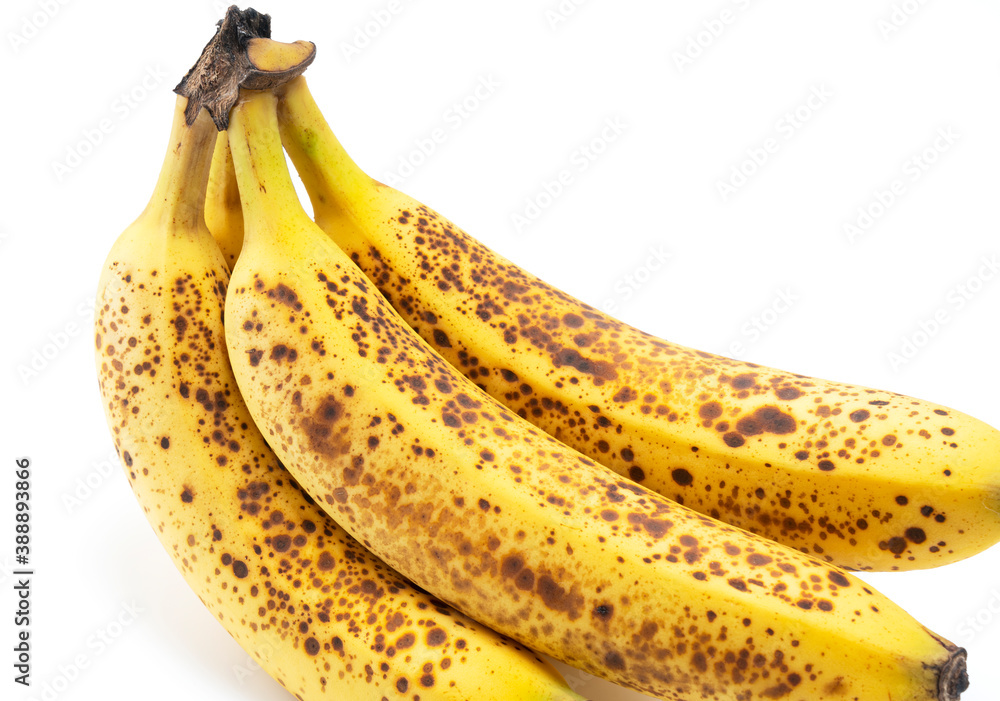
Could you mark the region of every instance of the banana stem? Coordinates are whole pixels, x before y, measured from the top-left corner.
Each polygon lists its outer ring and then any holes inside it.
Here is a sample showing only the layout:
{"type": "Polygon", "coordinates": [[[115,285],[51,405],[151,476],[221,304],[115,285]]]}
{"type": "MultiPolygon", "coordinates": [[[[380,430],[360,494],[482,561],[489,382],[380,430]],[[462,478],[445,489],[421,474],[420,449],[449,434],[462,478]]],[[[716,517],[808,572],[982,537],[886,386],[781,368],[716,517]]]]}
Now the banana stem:
{"type": "Polygon", "coordinates": [[[966,664],[967,654],[965,649],[959,647],[952,654],[941,670],[939,678],[939,687],[938,691],[939,701],[959,701],[961,693],[969,687],[969,681],[966,664]]]}
{"type": "Polygon", "coordinates": [[[204,207],[210,168],[217,132],[210,116],[205,110],[201,110],[190,127],[186,123],[185,112],[189,98],[177,96],[169,145],[157,183],[143,216],[157,218],[167,230],[195,230],[204,224],[204,207]]]}
{"type": "Polygon", "coordinates": [[[232,112],[228,134],[245,221],[244,246],[254,245],[254,241],[259,239],[258,231],[264,222],[269,222],[268,230],[279,235],[283,227],[275,223],[293,224],[298,221],[310,222],[299,201],[287,166],[278,128],[277,111],[277,97],[270,91],[243,91],[240,100],[232,112]]]}
{"type": "Polygon", "coordinates": [[[210,172],[205,210],[206,224],[222,250],[231,272],[242,248],[244,235],[244,221],[239,192],[231,153],[228,142],[228,132],[224,131],[218,134],[210,172]]]}
{"type": "Polygon", "coordinates": [[[228,143],[227,132],[223,131],[218,134],[214,152],[209,184],[209,199],[214,198],[223,208],[236,210],[240,204],[239,192],[235,176],[232,158],[228,143]]]}
{"type": "Polygon", "coordinates": [[[335,135],[312,96],[303,76],[299,76],[278,90],[279,98],[279,125],[283,142],[305,187],[313,206],[317,222],[322,227],[324,218],[335,212],[350,212],[361,202],[365,201],[364,194],[372,189],[374,182],[349,156],[335,135]]]}

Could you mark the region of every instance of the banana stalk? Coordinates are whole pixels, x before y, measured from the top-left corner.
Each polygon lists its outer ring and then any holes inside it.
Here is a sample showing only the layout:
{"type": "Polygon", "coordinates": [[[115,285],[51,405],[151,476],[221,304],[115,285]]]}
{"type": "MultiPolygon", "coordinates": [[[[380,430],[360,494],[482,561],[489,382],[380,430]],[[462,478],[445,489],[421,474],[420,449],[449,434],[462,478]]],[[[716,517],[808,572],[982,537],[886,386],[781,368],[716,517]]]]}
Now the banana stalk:
{"type": "Polygon", "coordinates": [[[205,208],[206,223],[222,252],[230,270],[234,267],[243,243],[244,222],[237,183],[230,150],[228,144],[227,132],[223,131],[218,134],[211,166],[205,208]]]}

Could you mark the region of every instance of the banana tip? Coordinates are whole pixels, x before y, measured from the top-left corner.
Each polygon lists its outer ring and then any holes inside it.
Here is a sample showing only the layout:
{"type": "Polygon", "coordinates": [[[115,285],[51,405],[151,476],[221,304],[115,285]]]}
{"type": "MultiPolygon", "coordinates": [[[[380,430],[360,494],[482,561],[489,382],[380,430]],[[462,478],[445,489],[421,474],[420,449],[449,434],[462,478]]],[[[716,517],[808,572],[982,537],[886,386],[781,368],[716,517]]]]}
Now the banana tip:
{"type": "Polygon", "coordinates": [[[961,694],[969,688],[969,680],[966,663],[967,653],[964,648],[957,648],[942,667],[939,679],[938,697],[939,701],[959,701],[961,694]]]}

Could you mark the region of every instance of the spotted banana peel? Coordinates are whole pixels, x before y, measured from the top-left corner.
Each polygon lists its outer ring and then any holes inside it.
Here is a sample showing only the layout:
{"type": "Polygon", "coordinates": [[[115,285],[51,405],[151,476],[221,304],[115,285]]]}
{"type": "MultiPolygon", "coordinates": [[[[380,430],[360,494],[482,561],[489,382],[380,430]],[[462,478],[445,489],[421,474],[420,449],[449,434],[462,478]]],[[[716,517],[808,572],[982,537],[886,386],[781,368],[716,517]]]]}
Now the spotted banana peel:
{"type": "Polygon", "coordinates": [[[658,339],[623,323],[553,287],[487,248],[430,208],[366,175],[344,151],[300,77],[281,88],[280,119],[284,143],[311,198],[316,223],[356,262],[409,325],[467,377],[516,414],[617,473],[693,509],[852,570],[910,570],[943,565],[977,553],[1000,541],[1000,431],[954,409],[889,392],[812,378],[706,353],[658,339]]]}
{"type": "Polygon", "coordinates": [[[238,384],[253,418],[284,465],[324,510],[364,545],[411,580],[478,621],[573,666],[662,699],[955,699],[966,686],[965,651],[924,628],[903,610],[851,574],[815,558],[692,511],[602,467],[529,424],[468,381],[407,326],[364,274],[303,211],[286,165],[279,132],[276,95],[246,92],[233,110],[229,138],[246,223],[244,242],[226,298],[226,339],[238,384]]]}

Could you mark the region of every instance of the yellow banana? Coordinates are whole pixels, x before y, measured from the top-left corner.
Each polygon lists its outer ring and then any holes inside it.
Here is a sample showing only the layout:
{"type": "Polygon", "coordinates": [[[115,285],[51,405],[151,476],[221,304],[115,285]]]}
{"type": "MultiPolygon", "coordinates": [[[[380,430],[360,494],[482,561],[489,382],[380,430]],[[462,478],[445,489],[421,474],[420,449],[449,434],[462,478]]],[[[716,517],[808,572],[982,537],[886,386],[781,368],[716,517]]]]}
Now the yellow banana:
{"type": "Polygon", "coordinates": [[[260,665],[298,699],[386,699],[579,701],[554,669],[530,651],[463,616],[412,585],[355,542],[308,498],[279,462],[256,427],[237,389],[224,344],[223,309],[228,269],[202,218],[215,128],[204,109],[190,128],[184,123],[185,98],[178,98],[170,146],[156,190],[144,212],[116,241],[101,275],[95,339],[99,380],[108,423],[132,487],[152,527],[187,582],[228,631],[260,665]]]}
{"type": "MultiPolygon", "coordinates": [[[[234,267],[243,243],[244,222],[227,133],[221,130],[217,139],[210,172],[205,207],[205,217],[208,227],[223,253],[230,271],[234,267]]],[[[298,74],[310,65],[315,58],[316,48],[312,42],[300,41],[290,43],[278,42],[264,36],[255,36],[246,41],[246,74],[240,83],[246,88],[266,89],[279,84],[290,75],[298,74]]],[[[258,22],[266,22],[268,33],[270,18],[266,14],[258,22]]],[[[223,129],[228,113],[216,123],[223,129]]]]}
{"type": "Polygon", "coordinates": [[[243,243],[244,223],[238,188],[229,147],[227,132],[223,131],[218,134],[211,166],[206,198],[205,211],[206,224],[221,250],[230,270],[234,267],[243,243]]]}
{"type": "Polygon", "coordinates": [[[1000,431],[953,409],[888,392],[815,379],[705,353],[654,338],[575,299],[497,255],[431,209],[366,175],[348,156],[328,126],[301,77],[285,86],[279,109],[284,142],[310,195],[317,223],[354,260],[413,328],[464,374],[507,407],[565,443],[632,480],[696,510],[845,567],[860,570],[908,570],[942,565],[977,553],[1000,540],[1000,431]]]}
{"type": "Polygon", "coordinates": [[[955,699],[966,686],[965,652],[925,629],[900,608],[849,573],[807,555],[701,515],[614,474],[528,424],[476,388],[405,325],[367,278],[303,212],[286,166],[273,93],[245,94],[232,112],[230,139],[246,223],[245,241],[226,297],[226,338],[237,381],[253,417],[283,463],[317,502],[353,536],[413,581],[475,619],[578,668],[660,698],[745,699],[955,699]]]}

